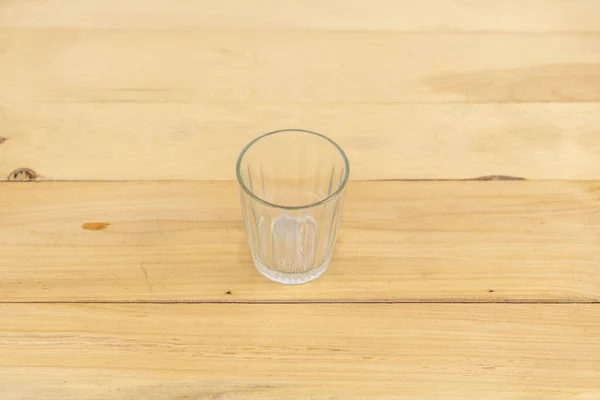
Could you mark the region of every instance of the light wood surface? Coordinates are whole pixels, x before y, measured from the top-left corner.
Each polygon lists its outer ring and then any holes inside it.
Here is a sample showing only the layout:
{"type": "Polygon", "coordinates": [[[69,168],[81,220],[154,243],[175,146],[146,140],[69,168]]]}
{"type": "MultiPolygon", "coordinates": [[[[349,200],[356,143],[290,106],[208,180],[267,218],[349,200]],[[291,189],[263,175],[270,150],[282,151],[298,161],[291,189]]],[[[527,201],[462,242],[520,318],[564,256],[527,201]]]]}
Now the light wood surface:
{"type": "Polygon", "coordinates": [[[437,397],[452,400],[469,398],[534,400],[595,399],[600,396],[600,309],[593,305],[391,305],[81,305],[13,305],[0,305],[3,319],[10,323],[0,325],[0,385],[5,400],[46,397],[83,400],[92,399],[298,399],[431,399],[437,397]]]}
{"type": "Polygon", "coordinates": [[[600,2],[596,0],[254,0],[0,0],[0,181],[0,218],[0,400],[87,399],[226,400],[245,399],[600,400],[600,2]],[[233,165],[240,150],[252,137],[280,128],[303,128],[321,132],[340,142],[351,160],[352,172],[341,231],[331,267],[323,277],[306,285],[290,288],[267,281],[253,267],[242,225],[233,165]],[[480,177],[528,180],[482,182],[480,177]]]}
{"type": "Polygon", "coordinates": [[[584,301],[600,301],[600,257],[597,250],[600,227],[597,182],[461,182],[352,182],[348,188],[344,218],[333,262],[325,276],[309,285],[291,288],[271,283],[256,272],[251,261],[241,218],[237,185],[233,182],[115,182],[7,183],[1,184],[0,223],[0,298],[4,301],[397,301],[584,301]]]}
{"type": "Polygon", "coordinates": [[[506,175],[531,179],[600,179],[600,107],[597,103],[497,104],[297,104],[283,103],[263,104],[161,103],[6,103],[0,106],[0,135],[8,138],[0,146],[0,178],[5,178],[17,168],[28,167],[35,171],[39,179],[151,180],[155,179],[234,180],[236,159],[243,146],[256,136],[279,127],[307,127],[326,134],[336,140],[348,154],[352,164],[351,179],[462,179],[493,175],[506,175]]]}
{"type": "Polygon", "coordinates": [[[233,163],[241,147],[256,135],[288,126],[321,131],[339,141],[348,152],[354,166],[352,179],[411,179],[464,178],[502,174],[537,179],[599,179],[598,148],[600,81],[600,10],[596,0],[458,1],[453,0],[350,2],[335,1],[265,0],[250,3],[240,0],[217,2],[182,0],[171,2],[126,0],[46,1],[4,0],[0,6],[0,138],[8,139],[0,144],[0,179],[5,179],[18,168],[31,168],[40,179],[110,180],[233,179],[233,163]]]}
{"type": "Polygon", "coordinates": [[[430,34],[379,32],[341,32],[284,31],[280,32],[207,29],[193,30],[101,30],[0,28],[2,47],[0,55],[0,101],[71,102],[150,102],[163,101],[178,102],[245,103],[268,102],[316,103],[344,102],[349,103],[418,103],[596,101],[600,100],[600,34],[430,34]]]}
{"type": "Polygon", "coordinates": [[[168,6],[161,0],[145,0],[142,7],[137,0],[48,0],[40,1],[4,0],[0,9],[0,27],[108,29],[138,29],[142,28],[161,29],[222,28],[237,29],[291,29],[336,31],[359,30],[373,31],[456,32],[520,32],[543,33],[566,32],[599,32],[600,11],[595,0],[507,0],[500,2],[493,0],[375,0],[371,1],[319,0],[255,0],[251,2],[243,0],[224,0],[217,2],[189,0],[170,0],[168,6]]]}

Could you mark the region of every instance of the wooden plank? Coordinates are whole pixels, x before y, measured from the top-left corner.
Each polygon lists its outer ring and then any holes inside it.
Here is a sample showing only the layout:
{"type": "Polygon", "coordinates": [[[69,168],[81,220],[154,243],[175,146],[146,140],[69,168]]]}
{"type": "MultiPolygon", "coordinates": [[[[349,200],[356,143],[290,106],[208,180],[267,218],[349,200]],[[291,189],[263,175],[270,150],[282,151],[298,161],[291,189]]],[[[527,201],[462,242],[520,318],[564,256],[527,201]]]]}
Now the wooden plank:
{"type": "Polygon", "coordinates": [[[134,30],[30,29],[0,28],[0,101],[47,101],[74,102],[139,101],[228,102],[247,103],[262,102],[344,102],[348,103],[441,102],[503,102],[600,101],[600,35],[575,34],[539,35],[517,34],[412,34],[381,32],[319,32],[212,30],[134,30]]]}
{"type": "Polygon", "coordinates": [[[3,323],[0,327],[0,385],[4,400],[31,399],[45,397],[77,400],[151,398],[159,400],[191,398],[196,399],[432,399],[443,393],[443,399],[509,399],[532,400],[597,399],[600,394],[600,307],[596,305],[183,305],[16,305],[0,305],[3,323]]]}
{"type": "Polygon", "coordinates": [[[597,249],[600,237],[599,182],[469,182],[352,182],[348,189],[344,218],[332,265],[324,276],[306,286],[290,287],[269,282],[253,268],[243,228],[236,182],[147,182],[3,183],[0,187],[0,302],[59,301],[207,301],[211,302],[284,301],[364,301],[583,302],[600,300],[600,255],[597,249]]]}
{"type": "Polygon", "coordinates": [[[318,0],[255,0],[251,2],[243,0],[202,1],[192,0],[174,0],[167,3],[160,0],[148,0],[141,4],[135,0],[50,0],[40,1],[4,0],[0,6],[0,27],[60,27],[128,29],[150,28],[163,29],[220,28],[336,30],[371,30],[457,32],[599,32],[600,9],[596,0],[508,0],[500,2],[492,0],[463,1],[449,0],[376,0],[370,1],[318,0]]]}
{"type": "Polygon", "coordinates": [[[352,164],[351,179],[434,179],[471,178],[489,175],[506,175],[535,179],[600,179],[600,103],[528,104],[331,104],[261,103],[257,104],[107,103],[0,103],[0,137],[8,138],[0,146],[0,178],[5,178],[17,168],[28,167],[35,171],[40,179],[109,180],[151,180],[155,179],[234,180],[236,159],[243,146],[260,134],[282,127],[304,127],[322,132],[339,142],[348,154],[352,164]]]}

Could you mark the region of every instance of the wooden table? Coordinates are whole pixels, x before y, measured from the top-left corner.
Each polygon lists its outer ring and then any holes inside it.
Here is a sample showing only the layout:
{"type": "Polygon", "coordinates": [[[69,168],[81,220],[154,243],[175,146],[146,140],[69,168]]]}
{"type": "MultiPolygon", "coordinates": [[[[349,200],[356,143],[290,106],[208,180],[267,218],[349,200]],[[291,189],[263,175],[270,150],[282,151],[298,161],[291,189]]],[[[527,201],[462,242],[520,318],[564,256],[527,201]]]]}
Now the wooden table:
{"type": "Polygon", "coordinates": [[[5,0],[0,2],[0,175],[8,180],[0,185],[0,399],[439,399],[598,400],[600,396],[600,8],[599,0],[377,0],[371,1],[309,0],[5,0]],[[333,262],[327,274],[306,286],[288,287],[268,281],[253,268],[243,229],[233,168],[242,145],[261,133],[284,127],[307,128],[328,134],[345,148],[353,165],[344,218],[333,262]]]}

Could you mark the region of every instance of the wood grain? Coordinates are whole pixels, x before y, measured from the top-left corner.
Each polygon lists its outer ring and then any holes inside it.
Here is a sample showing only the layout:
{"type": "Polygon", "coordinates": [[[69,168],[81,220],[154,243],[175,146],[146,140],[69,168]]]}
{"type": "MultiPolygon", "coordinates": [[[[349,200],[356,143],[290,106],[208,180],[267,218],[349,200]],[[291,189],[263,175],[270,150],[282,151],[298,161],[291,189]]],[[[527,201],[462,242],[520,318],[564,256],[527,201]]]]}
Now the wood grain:
{"type": "Polygon", "coordinates": [[[38,399],[41,395],[64,399],[227,399],[432,399],[440,396],[450,400],[470,398],[535,400],[596,399],[600,394],[600,309],[594,305],[205,305],[14,305],[0,305],[3,322],[0,326],[0,386],[5,400],[38,399]]]}
{"type": "Polygon", "coordinates": [[[600,220],[598,182],[464,182],[353,182],[349,185],[343,224],[331,267],[321,279],[307,285],[292,288],[272,283],[261,276],[252,265],[243,227],[236,184],[232,182],[145,182],[3,183],[0,203],[0,301],[42,301],[271,301],[383,302],[394,301],[543,302],[552,301],[579,302],[600,301],[600,257],[598,251],[600,220]]]}
{"type": "Polygon", "coordinates": [[[0,28],[0,101],[85,102],[154,102],[159,101],[228,103],[282,102],[321,103],[337,102],[358,103],[436,102],[499,102],[600,101],[600,35],[574,34],[535,35],[505,34],[414,34],[379,32],[333,32],[285,31],[274,34],[268,31],[204,30],[131,30],[36,29],[0,28]]]}
{"type": "Polygon", "coordinates": [[[0,146],[0,178],[7,178],[16,168],[29,167],[37,173],[38,179],[111,180],[235,180],[235,161],[243,146],[260,134],[282,127],[305,127],[325,133],[342,145],[351,160],[352,168],[351,179],[462,179],[490,175],[507,175],[532,179],[600,179],[600,107],[599,103],[525,104],[330,104],[325,107],[317,104],[265,103],[258,104],[106,103],[0,103],[0,135],[7,138],[0,146]]]}
{"type": "Polygon", "coordinates": [[[166,3],[160,0],[147,0],[142,4],[135,0],[52,0],[38,1],[4,0],[0,6],[0,27],[69,28],[73,27],[85,29],[103,28],[118,29],[136,29],[143,28],[166,29],[217,28],[248,29],[357,30],[375,30],[437,32],[522,32],[542,33],[553,32],[599,32],[600,8],[595,0],[507,0],[500,2],[492,0],[373,0],[368,2],[336,0],[256,0],[249,2],[242,0],[203,1],[191,0],[173,0],[166,3]]]}
{"type": "Polygon", "coordinates": [[[71,399],[76,400],[293,399],[600,400],[600,160],[600,8],[597,0],[389,0],[357,1],[331,0],[169,0],[0,0],[0,179],[50,182],[0,182],[0,399],[5,400],[71,399]],[[311,129],[331,136],[345,148],[353,164],[345,215],[331,269],[320,279],[297,288],[268,282],[253,268],[243,230],[233,167],[240,148],[260,133],[286,127],[311,129]],[[463,179],[502,175],[530,181],[399,181],[405,179],[463,179]],[[51,180],[98,180],[56,183],[51,180]]]}

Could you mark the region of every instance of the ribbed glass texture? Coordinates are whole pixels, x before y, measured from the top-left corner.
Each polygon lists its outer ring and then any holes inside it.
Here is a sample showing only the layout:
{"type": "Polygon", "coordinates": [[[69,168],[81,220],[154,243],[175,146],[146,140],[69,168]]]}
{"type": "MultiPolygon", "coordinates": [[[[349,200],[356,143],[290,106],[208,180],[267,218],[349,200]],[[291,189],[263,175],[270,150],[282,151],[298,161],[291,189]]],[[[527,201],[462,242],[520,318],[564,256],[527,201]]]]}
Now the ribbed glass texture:
{"type": "Polygon", "coordinates": [[[317,278],[326,270],[330,262],[342,214],[344,191],[349,175],[349,164],[345,153],[335,142],[320,134],[303,130],[282,130],[269,133],[256,139],[246,146],[238,158],[237,167],[237,177],[240,187],[242,208],[246,231],[254,263],[259,271],[271,280],[287,284],[301,284],[317,278]]]}

